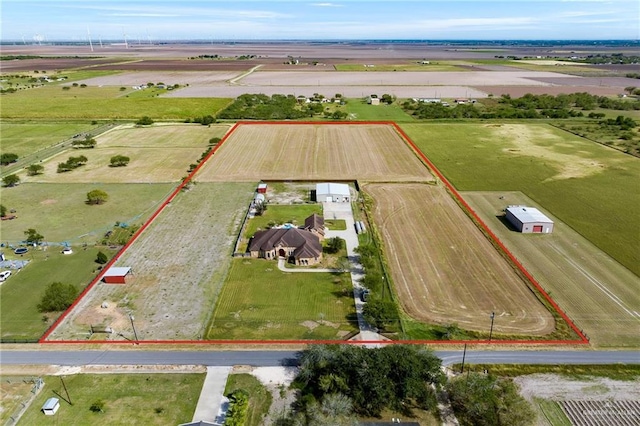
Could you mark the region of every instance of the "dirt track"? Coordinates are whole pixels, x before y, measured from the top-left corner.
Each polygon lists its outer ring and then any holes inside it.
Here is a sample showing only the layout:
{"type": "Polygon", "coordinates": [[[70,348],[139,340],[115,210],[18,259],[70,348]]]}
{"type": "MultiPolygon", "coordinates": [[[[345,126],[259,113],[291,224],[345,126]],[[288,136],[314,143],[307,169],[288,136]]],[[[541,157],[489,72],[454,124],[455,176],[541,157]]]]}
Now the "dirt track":
{"type": "Polygon", "coordinates": [[[490,327],[490,314],[495,311],[494,332],[511,334],[544,335],[554,331],[554,319],[503,257],[496,250],[441,186],[422,184],[367,184],[363,189],[375,199],[374,217],[385,243],[385,251],[401,305],[410,316],[418,320],[443,324],[456,324],[465,329],[488,332],[490,327]]]}

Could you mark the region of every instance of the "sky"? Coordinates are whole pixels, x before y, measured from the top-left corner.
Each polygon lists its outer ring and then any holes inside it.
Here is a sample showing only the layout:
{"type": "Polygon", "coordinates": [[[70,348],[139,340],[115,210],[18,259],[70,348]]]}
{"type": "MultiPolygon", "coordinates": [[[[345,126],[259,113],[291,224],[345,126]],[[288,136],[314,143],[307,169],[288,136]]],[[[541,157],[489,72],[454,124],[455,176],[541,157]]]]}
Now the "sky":
{"type": "Polygon", "coordinates": [[[162,40],[212,40],[361,39],[489,40],[493,39],[508,40],[585,40],[640,39],[640,0],[521,0],[499,1],[473,0],[453,1],[431,0],[396,1],[347,0],[339,1],[259,0],[250,1],[218,0],[197,1],[91,0],[0,0],[0,41],[25,41],[25,42],[62,40],[87,41],[89,32],[92,39],[121,40],[125,37],[147,41],[162,40]]]}

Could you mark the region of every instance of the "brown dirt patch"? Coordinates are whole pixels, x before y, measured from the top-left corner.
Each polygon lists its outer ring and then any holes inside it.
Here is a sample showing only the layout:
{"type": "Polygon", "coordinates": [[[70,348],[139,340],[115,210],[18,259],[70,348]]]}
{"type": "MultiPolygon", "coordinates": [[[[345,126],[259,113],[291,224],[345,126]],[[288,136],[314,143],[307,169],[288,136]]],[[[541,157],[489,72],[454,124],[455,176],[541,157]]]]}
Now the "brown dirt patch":
{"type": "Polygon", "coordinates": [[[429,181],[433,179],[430,173],[397,134],[391,126],[383,125],[312,125],[289,124],[285,125],[243,125],[237,128],[216,154],[207,163],[196,177],[197,181],[238,181],[281,180],[343,180],[380,181],[429,181]]]}
{"type": "Polygon", "coordinates": [[[403,309],[412,317],[421,321],[444,324],[456,324],[465,329],[489,332],[491,312],[496,312],[494,332],[514,334],[545,335],[554,331],[554,319],[510,265],[498,252],[441,186],[421,184],[367,184],[363,189],[375,199],[374,219],[382,235],[396,291],[403,309]]]}
{"type": "Polygon", "coordinates": [[[54,199],[47,199],[40,202],[41,205],[51,205],[57,203],[58,201],[54,199]]]}

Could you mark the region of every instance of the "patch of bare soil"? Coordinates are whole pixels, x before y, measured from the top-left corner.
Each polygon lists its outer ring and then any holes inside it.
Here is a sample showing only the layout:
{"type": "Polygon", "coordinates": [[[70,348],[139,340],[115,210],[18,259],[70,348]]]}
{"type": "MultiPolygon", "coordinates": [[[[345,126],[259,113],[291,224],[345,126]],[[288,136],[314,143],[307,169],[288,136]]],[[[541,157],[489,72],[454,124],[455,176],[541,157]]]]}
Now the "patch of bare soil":
{"type": "Polygon", "coordinates": [[[640,379],[629,381],[620,381],[599,377],[577,380],[554,374],[535,374],[516,377],[513,381],[518,384],[522,396],[529,401],[533,401],[533,397],[558,401],[563,400],[640,400],[640,379]]]}
{"type": "Polygon", "coordinates": [[[251,369],[250,373],[262,383],[272,395],[273,400],[267,416],[263,420],[263,425],[268,426],[273,425],[277,420],[282,418],[290,409],[292,403],[295,401],[296,391],[289,388],[297,373],[297,369],[292,367],[259,367],[251,369]]]}

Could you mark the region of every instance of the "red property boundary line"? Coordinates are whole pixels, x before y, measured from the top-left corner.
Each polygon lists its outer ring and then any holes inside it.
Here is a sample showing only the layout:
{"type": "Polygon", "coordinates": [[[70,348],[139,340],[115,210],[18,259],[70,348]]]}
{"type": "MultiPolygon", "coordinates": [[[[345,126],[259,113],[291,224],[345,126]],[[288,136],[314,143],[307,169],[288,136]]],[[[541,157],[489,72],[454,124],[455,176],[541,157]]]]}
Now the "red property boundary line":
{"type": "Polygon", "coordinates": [[[272,345],[344,344],[438,344],[442,345],[479,344],[511,345],[516,344],[551,345],[562,345],[589,344],[588,339],[569,318],[559,306],[480,218],[453,186],[401,128],[395,122],[387,121],[330,122],[316,121],[238,121],[231,127],[220,141],[198,165],[178,186],[132,237],[103,268],[100,274],[85,288],[74,302],[47,330],[38,342],[49,344],[114,344],[179,345],[183,344],[272,345]],[[445,185],[452,194],[490,237],[544,297],[578,336],[578,340],[459,340],[444,341],[432,340],[351,341],[329,340],[304,340],[300,339],[288,340],[176,340],[120,341],[98,340],[94,341],[80,340],[46,340],[94,286],[98,284],[106,272],[137,239],[142,233],[189,182],[235,131],[240,125],[383,125],[392,126],[398,134],[420,158],[425,164],[445,185]]]}

